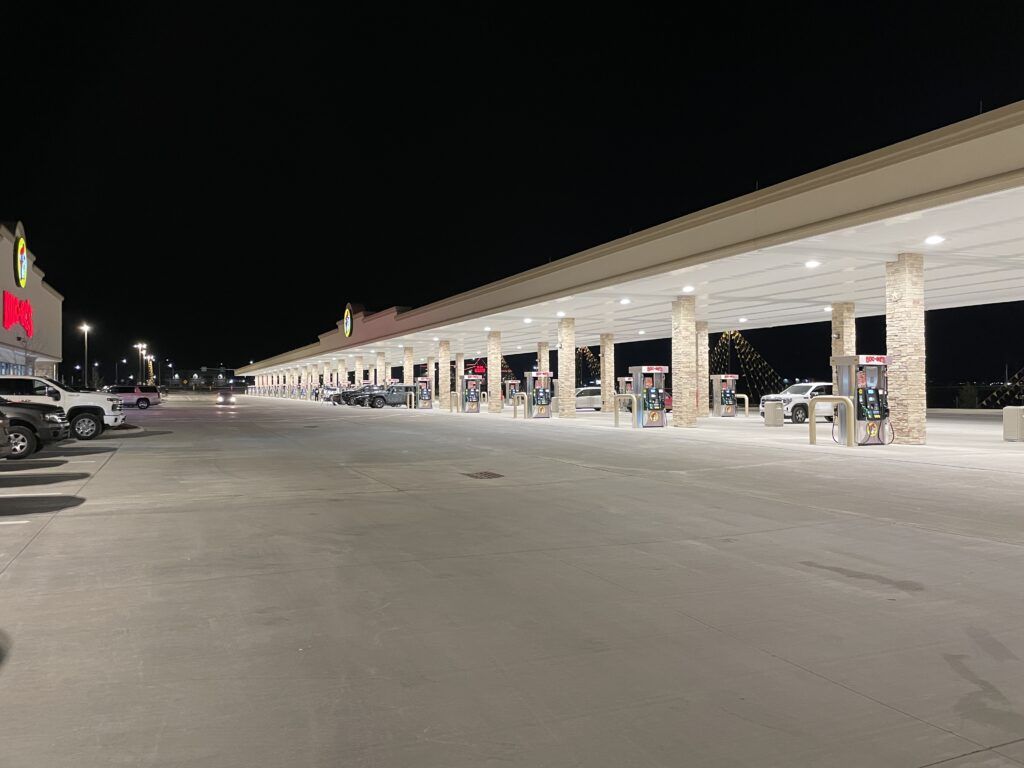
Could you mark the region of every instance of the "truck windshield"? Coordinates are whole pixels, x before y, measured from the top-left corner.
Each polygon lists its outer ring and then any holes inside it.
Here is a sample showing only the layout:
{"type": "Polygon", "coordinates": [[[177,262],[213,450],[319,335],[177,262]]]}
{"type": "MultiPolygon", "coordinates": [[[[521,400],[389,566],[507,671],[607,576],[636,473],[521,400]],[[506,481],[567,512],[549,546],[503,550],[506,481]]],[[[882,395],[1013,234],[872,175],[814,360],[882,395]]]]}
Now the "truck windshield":
{"type": "Polygon", "coordinates": [[[782,394],[804,395],[808,393],[812,385],[808,384],[801,384],[797,385],[793,385],[784,390],[782,394]]]}
{"type": "Polygon", "coordinates": [[[70,392],[80,392],[77,388],[67,385],[61,384],[49,378],[43,377],[44,381],[57,388],[70,392]]]}

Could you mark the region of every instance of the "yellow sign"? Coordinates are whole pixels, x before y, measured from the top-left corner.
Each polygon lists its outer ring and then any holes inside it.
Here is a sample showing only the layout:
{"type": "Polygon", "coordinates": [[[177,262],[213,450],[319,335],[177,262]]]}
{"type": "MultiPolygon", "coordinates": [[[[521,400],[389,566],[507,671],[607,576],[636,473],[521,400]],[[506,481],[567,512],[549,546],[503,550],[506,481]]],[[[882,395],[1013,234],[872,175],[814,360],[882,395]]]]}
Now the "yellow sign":
{"type": "Polygon", "coordinates": [[[351,304],[347,304],[343,316],[343,333],[346,338],[351,337],[353,330],[353,317],[351,304]]]}
{"type": "Polygon", "coordinates": [[[16,239],[14,254],[14,266],[17,286],[21,288],[25,288],[27,283],[28,263],[27,248],[25,237],[21,236],[16,239]]]}

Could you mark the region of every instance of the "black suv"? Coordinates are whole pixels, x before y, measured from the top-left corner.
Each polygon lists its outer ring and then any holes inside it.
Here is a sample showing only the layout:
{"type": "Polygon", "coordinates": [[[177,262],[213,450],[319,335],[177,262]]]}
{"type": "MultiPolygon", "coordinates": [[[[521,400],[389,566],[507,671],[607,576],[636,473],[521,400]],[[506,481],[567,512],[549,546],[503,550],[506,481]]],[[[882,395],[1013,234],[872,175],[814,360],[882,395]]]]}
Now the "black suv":
{"type": "Polygon", "coordinates": [[[369,392],[354,397],[351,404],[376,408],[381,408],[387,405],[393,407],[407,405],[407,394],[415,391],[415,385],[394,384],[386,387],[377,387],[369,392]]]}
{"type": "Polygon", "coordinates": [[[346,390],[331,396],[332,400],[335,404],[340,404],[353,405],[353,399],[358,396],[370,392],[377,387],[374,385],[364,385],[346,390]]]}
{"type": "Polygon", "coordinates": [[[58,442],[68,439],[70,435],[69,423],[63,408],[59,406],[37,403],[16,403],[0,397],[0,409],[9,421],[8,428],[10,444],[12,451],[8,458],[13,460],[26,458],[49,444],[58,442]]]}

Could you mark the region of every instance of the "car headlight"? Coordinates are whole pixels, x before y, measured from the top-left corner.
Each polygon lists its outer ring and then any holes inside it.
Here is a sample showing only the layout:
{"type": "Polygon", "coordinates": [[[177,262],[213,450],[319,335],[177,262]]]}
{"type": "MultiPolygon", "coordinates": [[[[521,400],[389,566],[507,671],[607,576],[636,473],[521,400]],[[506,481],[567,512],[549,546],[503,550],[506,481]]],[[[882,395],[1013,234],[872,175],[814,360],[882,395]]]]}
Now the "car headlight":
{"type": "Polygon", "coordinates": [[[60,423],[63,419],[61,414],[55,412],[51,413],[44,414],[45,421],[56,422],[60,423]]]}
{"type": "Polygon", "coordinates": [[[784,405],[788,405],[792,402],[792,398],[783,398],[782,401],[784,405]]]}
{"type": "Polygon", "coordinates": [[[236,403],[236,398],[233,396],[231,396],[229,402],[232,404],[236,403]]]}
{"type": "Polygon", "coordinates": [[[223,403],[224,402],[224,398],[222,396],[218,396],[217,398],[217,402],[219,403],[223,403]]]}

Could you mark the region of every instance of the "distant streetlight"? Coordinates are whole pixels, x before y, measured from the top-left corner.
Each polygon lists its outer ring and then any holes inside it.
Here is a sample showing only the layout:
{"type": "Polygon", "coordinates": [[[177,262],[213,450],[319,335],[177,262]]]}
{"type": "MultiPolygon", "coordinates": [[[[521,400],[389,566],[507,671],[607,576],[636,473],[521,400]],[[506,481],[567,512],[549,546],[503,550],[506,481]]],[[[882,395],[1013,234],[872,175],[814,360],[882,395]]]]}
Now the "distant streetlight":
{"type": "Polygon", "coordinates": [[[139,379],[143,379],[143,359],[147,348],[147,344],[143,342],[140,342],[132,346],[138,350],[139,362],[138,371],[139,379]]]}
{"type": "Polygon", "coordinates": [[[118,366],[119,362],[122,364],[126,364],[127,362],[126,358],[121,358],[120,361],[115,359],[115,384],[119,383],[118,372],[118,366]]]}
{"type": "Polygon", "coordinates": [[[84,384],[83,388],[88,388],[88,335],[91,327],[86,323],[84,323],[78,328],[84,333],[84,354],[85,376],[84,384]]]}

